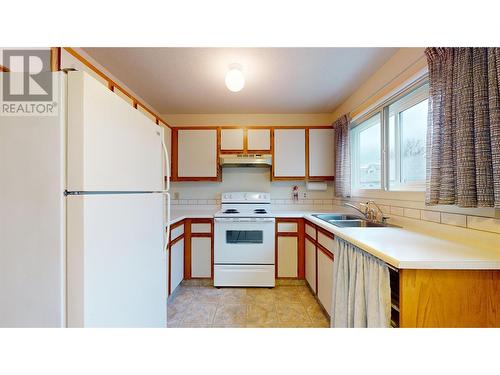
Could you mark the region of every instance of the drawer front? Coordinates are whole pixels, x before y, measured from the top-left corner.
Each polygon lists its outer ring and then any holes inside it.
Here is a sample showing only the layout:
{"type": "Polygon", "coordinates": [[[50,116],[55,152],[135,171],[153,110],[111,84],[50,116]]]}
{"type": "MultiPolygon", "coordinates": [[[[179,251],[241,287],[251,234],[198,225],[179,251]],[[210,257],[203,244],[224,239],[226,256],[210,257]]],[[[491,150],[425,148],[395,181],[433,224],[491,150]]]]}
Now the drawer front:
{"type": "Polygon", "coordinates": [[[296,233],[298,230],[298,224],[295,222],[278,222],[278,232],[291,232],[296,233]]]}
{"type": "Polygon", "coordinates": [[[306,223],[305,226],[305,230],[306,234],[307,234],[314,239],[316,239],[316,228],[306,223]]]}
{"type": "Polygon", "coordinates": [[[171,230],[171,236],[170,241],[174,240],[184,234],[184,224],[181,225],[171,230]]]}
{"type": "Polygon", "coordinates": [[[317,242],[322,245],[322,246],[328,250],[333,254],[334,246],[334,239],[320,231],[318,231],[318,237],[317,242]]]}
{"type": "Polygon", "coordinates": [[[211,233],[211,224],[209,223],[192,223],[191,226],[191,232],[194,233],[211,233]]]}
{"type": "Polygon", "coordinates": [[[239,286],[244,287],[275,287],[275,270],[273,265],[214,265],[214,286],[226,286],[235,287],[239,286]]]}

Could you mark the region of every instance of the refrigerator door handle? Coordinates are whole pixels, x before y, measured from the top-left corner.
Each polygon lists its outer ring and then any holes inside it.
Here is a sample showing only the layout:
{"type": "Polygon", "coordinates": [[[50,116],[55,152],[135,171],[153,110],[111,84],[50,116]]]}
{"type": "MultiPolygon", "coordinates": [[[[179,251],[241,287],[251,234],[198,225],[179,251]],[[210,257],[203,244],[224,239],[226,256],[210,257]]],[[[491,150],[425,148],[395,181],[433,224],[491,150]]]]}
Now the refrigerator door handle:
{"type": "Polygon", "coordinates": [[[165,193],[165,194],[167,201],[167,217],[166,236],[166,242],[164,248],[165,253],[167,253],[170,239],[170,204],[171,206],[170,199],[170,195],[169,193],[165,193]]]}
{"type": "Polygon", "coordinates": [[[166,167],[165,165],[165,167],[167,180],[166,181],[166,191],[169,191],[170,187],[170,163],[169,159],[168,152],[165,142],[164,137],[162,139],[162,146],[165,158],[166,167]]]}

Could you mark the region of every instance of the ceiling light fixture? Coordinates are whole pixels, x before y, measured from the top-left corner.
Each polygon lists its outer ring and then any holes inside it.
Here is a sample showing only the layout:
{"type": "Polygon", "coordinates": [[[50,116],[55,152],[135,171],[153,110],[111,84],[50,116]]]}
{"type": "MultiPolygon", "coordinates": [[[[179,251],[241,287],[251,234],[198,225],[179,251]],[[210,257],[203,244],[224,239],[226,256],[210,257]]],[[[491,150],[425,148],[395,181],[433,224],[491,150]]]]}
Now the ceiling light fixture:
{"type": "Polygon", "coordinates": [[[237,64],[231,64],[226,74],[225,78],[225,82],[226,86],[230,91],[234,92],[238,92],[242,90],[245,84],[245,78],[243,74],[241,65],[237,64]]]}

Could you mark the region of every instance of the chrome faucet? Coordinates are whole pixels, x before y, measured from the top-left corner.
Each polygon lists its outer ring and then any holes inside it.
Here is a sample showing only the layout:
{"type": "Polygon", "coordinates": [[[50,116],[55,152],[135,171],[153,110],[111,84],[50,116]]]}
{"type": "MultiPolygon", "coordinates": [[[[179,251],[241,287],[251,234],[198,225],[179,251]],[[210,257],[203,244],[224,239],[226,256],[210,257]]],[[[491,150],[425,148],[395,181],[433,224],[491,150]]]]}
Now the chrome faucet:
{"type": "Polygon", "coordinates": [[[353,204],[349,203],[344,203],[344,205],[352,208],[356,210],[362,214],[366,219],[368,219],[368,215],[367,208],[364,204],[362,204],[365,208],[365,210],[363,211],[359,208],[353,204]]]}
{"type": "Polygon", "coordinates": [[[381,208],[372,200],[370,200],[365,203],[360,203],[361,206],[364,207],[364,211],[352,204],[348,203],[344,203],[344,205],[352,208],[356,210],[362,214],[368,220],[383,223],[385,224],[389,217],[385,216],[381,208]],[[378,219],[380,216],[380,220],[378,219]]]}

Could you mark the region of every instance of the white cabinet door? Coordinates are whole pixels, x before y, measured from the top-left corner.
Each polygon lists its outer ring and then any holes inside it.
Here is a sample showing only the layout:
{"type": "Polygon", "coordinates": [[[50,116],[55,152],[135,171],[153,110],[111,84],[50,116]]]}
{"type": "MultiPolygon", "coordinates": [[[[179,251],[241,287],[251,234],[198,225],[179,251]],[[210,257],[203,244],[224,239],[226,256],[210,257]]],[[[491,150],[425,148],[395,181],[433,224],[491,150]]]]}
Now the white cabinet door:
{"type": "Polygon", "coordinates": [[[230,150],[235,150],[242,151],[244,147],[243,148],[244,138],[244,133],[243,129],[221,129],[221,150],[227,151],[230,150]]]}
{"type": "Polygon", "coordinates": [[[247,129],[248,151],[270,151],[271,147],[271,129],[247,129]]]}
{"type": "Polygon", "coordinates": [[[280,236],[279,235],[277,244],[278,248],[278,277],[297,277],[298,265],[298,237],[280,236]]]}
{"type": "Polygon", "coordinates": [[[200,130],[178,130],[178,167],[177,171],[178,177],[217,177],[217,129],[202,129],[200,130]]]}
{"type": "Polygon", "coordinates": [[[211,256],[211,237],[192,237],[191,240],[191,276],[194,278],[211,278],[211,265],[212,261],[211,256]]]}
{"type": "Polygon", "coordinates": [[[274,134],[274,177],[305,177],[305,129],[275,129],[274,134]]]}
{"type": "Polygon", "coordinates": [[[170,267],[170,289],[172,294],[184,278],[184,238],[173,245],[170,250],[170,259],[171,263],[170,267]]]}
{"type": "Polygon", "coordinates": [[[334,129],[309,129],[309,177],[330,177],[334,176],[334,129]]]}
{"type": "Polygon", "coordinates": [[[318,279],[317,292],[318,298],[321,303],[331,317],[332,294],[333,288],[333,260],[322,252],[323,251],[318,251],[317,256],[317,265],[318,279]]]}
{"type": "Polygon", "coordinates": [[[308,239],[306,237],[305,242],[305,276],[306,280],[313,291],[316,292],[316,245],[308,239]]]}

